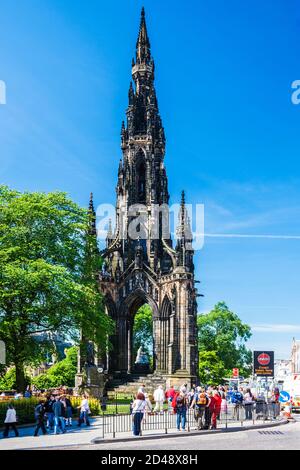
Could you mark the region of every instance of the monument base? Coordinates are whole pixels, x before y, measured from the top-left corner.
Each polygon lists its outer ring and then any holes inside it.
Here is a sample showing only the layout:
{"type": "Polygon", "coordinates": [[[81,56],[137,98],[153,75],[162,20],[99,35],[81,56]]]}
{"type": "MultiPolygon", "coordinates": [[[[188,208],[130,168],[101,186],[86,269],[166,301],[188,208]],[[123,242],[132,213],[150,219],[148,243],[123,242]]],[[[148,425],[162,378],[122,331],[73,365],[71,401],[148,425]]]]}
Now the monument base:
{"type": "Polygon", "coordinates": [[[82,394],[86,393],[91,397],[99,399],[103,397],[104,388],[107,381],[107,378],[105,374],[99,372],[96,366],[86,366],[84,372],[76,374],[75,379],[75,389],[77,393],[82,394]]]}

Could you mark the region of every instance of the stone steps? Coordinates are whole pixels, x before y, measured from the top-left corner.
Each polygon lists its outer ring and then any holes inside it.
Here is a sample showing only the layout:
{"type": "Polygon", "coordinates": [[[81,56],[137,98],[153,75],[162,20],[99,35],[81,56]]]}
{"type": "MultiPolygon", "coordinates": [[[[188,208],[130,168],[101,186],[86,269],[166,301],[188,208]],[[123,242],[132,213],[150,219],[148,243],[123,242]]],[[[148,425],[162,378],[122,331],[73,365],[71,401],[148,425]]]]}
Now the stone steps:
{"type": "Polygon", "coordinates": [[[145,385],[146,392],[151,396],[158,385],[163,385],[165,388],[165,379],[161,376],[149,374],[150,375],[130,375],[124,378],[118,377],[113,378],[107,385],[106,388],[109,398],[114,399],[117,394],[121,394],[131,396],[136,394],[138,390],[141,385],[145,385]]]}

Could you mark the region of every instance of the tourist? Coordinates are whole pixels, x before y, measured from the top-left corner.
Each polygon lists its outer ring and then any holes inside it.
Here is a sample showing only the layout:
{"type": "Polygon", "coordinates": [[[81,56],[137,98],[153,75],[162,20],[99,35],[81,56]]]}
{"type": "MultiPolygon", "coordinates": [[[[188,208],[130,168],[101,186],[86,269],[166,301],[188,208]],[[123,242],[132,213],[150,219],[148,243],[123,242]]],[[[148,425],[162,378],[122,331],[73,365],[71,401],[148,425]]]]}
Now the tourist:
{"type": "Polygon", "coordinates": [[[235,385],[233,392],[231,396],[231,401],[234,405],[233,416],[234,419],[239,420],[240,418],[240,413],[243,403],[243,398],[244,400],[243,394],[240,390],[239,392],[238,389],[235,385]]]}
{"type": "Polygon", "coordinates": [[[138,393],[135,400],[134,400],[132,409],[133,429],[133,435],[136,436],[140,436],[141,434],[141,426],[144,415],[147,409],[147,402],[143,393],[138,393]]]}
{"type": "Polygon", "coordinates": [[[47,421],[47,428],[53,430],[54,426],[54,417],[53,406],[55,402],[55,397],[52,395],[48,396],[47,395],[47,399],[45,405],[47,421]]]}
{"type": "Polygon", "coordinates": [[[253,414],[252,409],[253,411],[254,398],[250,388],[248,388],[244,396],[245,415],[245,419],[248,420],[252,420],[253,414]]]}
{"type": "Polygon", "coordinates": [[[168,402],[168,411],[171,412],[173,411],[172,404],[172,402],[176,393],[176,392],[173,385],[171,385],[171,387],[167,390],[165,395],[168,402]]]}
{"type": "Polygon", "coordinates": [[[31,393],[30,386],[27,386],[26,390],[24,394],[24,398],[31,398],[32,394],[31,393]]]}
{"type": "Polygon", "coordinates": [[[59,396],[58,395],[55,397],[55,401],[53,405],[54,421],[54,434],[58,434],[58,429],[61,429],[61,432],[64,433],[66,432],[65,427],[65,423],[64,416],[65,412],[63,403],[61,401],[59,396]]]}
{"type": "Polygon", "coordinates": [[[142,384],[139,388],[137,393],[139,394],[140,393],[145,394],[146,390],[146,388],[144,384],[142,384]]]}
{"type": "Polygon", "coordinates": [[[154,411],[157,412],[163,412],[163,407],[165,399],[165,394],[162,385],[159,385],[157,389],[154,392],[154,393],[153,397],[156,404],[155,407],[154,411]]]}
{"type": "Polygon", "coordinates": [[[186,422],[187,404],[187,399],[186,395],[183,391],[179,391],[181,392],[175,396],[173,401],[175,406],[174,407],[174,412],[176,412],[177,416],[177,430],[180,431],[185,431],[186,422]]]}
{"type": "Polygon", "coordinates": [[[73,409],[71,401],[69,397],[67,397],[65,398],[66,412],[66,426],[72,427],[72,423],[73,409]]]}
{"type": "Polygon", "coordinates": [[[221,409],[221,404],[222,400],[220,395],[218,391],[216,389],[213,393],[213,397],[212,397],[210,405],[209,405],[212,417],[211,418],[211,429],[216,431],[217,427],[217,420],[220,415],[221,409]]]}
{"type": "Polygon", "coordinates": [[[228,413],[228,403],[226,397],[226,393],[227,392],[223,391],[221,393],[221,400],[222,398],[221,407],[221,415],[227,415],[228,413]]]}
{"type": "Polygon", "coordinates": [[[89,416],[90,412],[89,404],[87,395],[83,395],[83,397],[80,406],[78,407],[80,410],[80,414],[78,422],[78,427],[80,427],[83,422],[87,425],[85,426],[90,426],[89,416]]]}
{"type": "Polygon", "coordinates": [[[46,411],[44,401],[40,401],[38,405],[35,408],[35,413],[36,425],[34,433],[34,437],[37,437],[40,429],[42,430],[43,435],[46,435],[47,433],[44,421],[45,417],[45,413],[46,411]]]}
{"type": "Polygon", "coordinates": [[[192,410],[194,407],[194,415],[197,425],[197,429],[200,430],[204,429],[205,425],[205,410],[207,406],[209,406],[210,401],[208,397],[205,392],[204,388],[198,387],[197,387],[190,406],[192,410]]]}
{"type": "Polygon", "coordinates": [[[4,422],[5,428],[3,433],[3,437],[6,438],[9,436],[10,426],[14,432],[16,437],[20,437],[16,426],[17,422],[16,410],[15,409],[11,403],[10,405],[9,403],[4,422]]]}
{"type": "Polygon", "coordinates": [[[146,406],[144,415],[152,412],[152,404],[150,400],[149,396],[146,392],[144,395],[145,396],[146,406]]]}
{"type": "Polygon", "coordinates": [[[272,419],[275,420],[279,414],[280,410],[279,405],[279,399],[280,395],[279,390],[278,388],[275,388],[272,393],[270,400],[272,411],[272,419]]]}

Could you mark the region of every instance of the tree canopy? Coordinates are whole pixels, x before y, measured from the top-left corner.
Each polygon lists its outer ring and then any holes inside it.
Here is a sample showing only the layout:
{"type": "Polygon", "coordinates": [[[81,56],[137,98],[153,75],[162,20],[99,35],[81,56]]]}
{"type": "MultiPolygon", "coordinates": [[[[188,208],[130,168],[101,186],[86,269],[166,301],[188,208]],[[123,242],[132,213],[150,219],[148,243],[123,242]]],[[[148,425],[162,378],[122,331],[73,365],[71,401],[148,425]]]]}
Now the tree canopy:
{"type": "Polygon", "coordinates": [[[231,377],[233,368],[239,368],[242,376],[246,377],[250,375],[252,356],[251,351],[246,348],[246,343],[251,336],[251,329],[249,325],[243,323],[239,317],[229,309],[225,302],[219,302],[212,311],[207,314],[198,315],[198,336],[199,358],[199,370],[200,378],[203,383],[212,383],[221,382],[224,377],[231,377]]]}
{"type": "Polygon", "coordinates": [[[139,309],[135,316],[133,330],[133,350],[135,357],[140,346],[142,346],[144,351],[148,354],[151,363],[153,352],[153,324],[152,311],[151,307],[147,304],[145,304],[139,309]]]}
{"type": "Polygon", "coordinates": [[[43,193],[22,193],[12,190],[5,186],[0,186],[0,338],[6,345],[8,364],[15,364],[17,387],[21,391],[25,388],[24,373],[24,366],[39,363],[44,357],[45,351],[52,347],[47,337],[52,331],[62,336],[79,340],[79,331],[84,327],[86,336],[100,346],[106,344],[106,335],[111,329],[111,322],[104,313],[101,296],[95,282],[90,282],[86,275],[88,262],[95,264],[95,253],[90,261],[86,254],[86,248],[89,243],[89,213],[69,199],[65,193],[57,192],[47,194],[43,193]],[[40,341],[35,341],[38,334],[40,341]],[[44,342],[40,339],[44,334],[44,342]]]}

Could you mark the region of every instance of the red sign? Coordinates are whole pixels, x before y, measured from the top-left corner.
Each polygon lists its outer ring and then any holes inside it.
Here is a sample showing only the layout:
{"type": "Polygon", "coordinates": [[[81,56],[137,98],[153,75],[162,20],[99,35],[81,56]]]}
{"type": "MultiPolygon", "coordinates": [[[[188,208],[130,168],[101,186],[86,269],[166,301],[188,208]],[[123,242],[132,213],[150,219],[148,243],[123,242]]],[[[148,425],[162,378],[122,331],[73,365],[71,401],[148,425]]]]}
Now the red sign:
{"type": "Polygon", "coordinates": [[[239,376],[239,369],[237,368],[233,368],[232,374],[234,378],[240,377],[239,376]]]}
{"type": "Polygon", "coordinates": [[[260,365],[265,366],[269,365],[271,360],[270,356],[266,353],[263,353],[258,356],[257,360],[260,365]]]}

